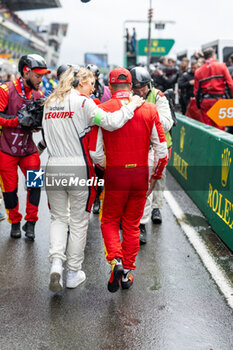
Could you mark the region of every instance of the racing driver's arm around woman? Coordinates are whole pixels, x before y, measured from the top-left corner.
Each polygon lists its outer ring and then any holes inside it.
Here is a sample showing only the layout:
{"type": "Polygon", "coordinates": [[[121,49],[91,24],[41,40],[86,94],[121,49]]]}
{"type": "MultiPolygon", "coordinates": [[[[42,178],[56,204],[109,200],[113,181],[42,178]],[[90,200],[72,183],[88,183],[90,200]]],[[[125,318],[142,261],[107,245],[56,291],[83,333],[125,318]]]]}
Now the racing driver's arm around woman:
{"type": "Polygon", "coordinates": [[[95,193],[90,186],[77,182],[71,184],[68,174],[72,174],[74,179],[86,181],[95,175],[89,152],[89,139],[91,127],[96,124],[110,131],[122,127],[127,121],[133,117],[134,110],[142,104],[143,100],[135,95],[129,104],[118,111],[111,114],[99,109],[90,97],[94,86],[94,77],[91,71],[85,68],[77,69],[71,66],[62,76],[58,86],[54,92],[46,101],[44,109],[43,124],[44,136],[49,156],[46,172],[46,189],[51,212],[50,243],[49,256],[52,263],[50,275],[50,289],[54,292],[61,291],[63,287],[63,265],[66,261],[67,274],[66,287],[75,288],[86,279],[85,273],[81,269],[84,258],[84,251],[88,224],[91,206],[95,197],[95,193]],[[66,181],[57,181],[55,186],[51,186],[54,175],[67,173],[66,181]],[[70,227],[70,235],[67,234],[68,223],[70,227]]]}

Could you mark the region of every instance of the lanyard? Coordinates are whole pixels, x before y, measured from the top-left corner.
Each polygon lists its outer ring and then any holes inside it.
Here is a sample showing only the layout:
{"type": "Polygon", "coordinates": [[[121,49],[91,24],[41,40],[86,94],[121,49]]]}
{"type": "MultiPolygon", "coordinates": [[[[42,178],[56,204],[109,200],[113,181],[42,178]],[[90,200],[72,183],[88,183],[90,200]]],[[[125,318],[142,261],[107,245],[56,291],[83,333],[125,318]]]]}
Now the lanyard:
{"type": "MultiPolygon", "coordinates": [[[[23,82],[21,77],[20,76],[20,81],[22,93],[24,98],[28,100],[28,98],[26,96],[24,87],[23,82]]],[[[31,99],[33,97],[33,93],[31,93],[31,99]]]]}
{"type": "Polygon", "coordinates": [[[25,90],[23,84],[22,78],[20,78],[20,81],[22,93],[24,98],[27,99],[25,92],[25,90]]]}

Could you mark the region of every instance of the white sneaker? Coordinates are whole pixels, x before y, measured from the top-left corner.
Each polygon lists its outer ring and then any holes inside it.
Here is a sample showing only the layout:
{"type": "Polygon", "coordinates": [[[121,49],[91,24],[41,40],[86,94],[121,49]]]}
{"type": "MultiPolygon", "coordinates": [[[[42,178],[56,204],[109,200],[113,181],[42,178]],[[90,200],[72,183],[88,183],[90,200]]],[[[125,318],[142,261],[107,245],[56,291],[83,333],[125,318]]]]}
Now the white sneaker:
{"type": "Polygon", "coordinates": [[[58,292],[62,291],[63,287],[63,280],[62,275],[63,271],[62,260],[58,259],[54,259],[52,265],[50,273],[50,278],[49,289],[53,292],[58,292]]]}
{"type": "Polygon", "coordinates": [[[75,288],[86,280],[86,276],[84,271],[80,270],[74,272],[73,271],[69,271],[67,274],[67,278],[66,287],[69,288],[75,288]]]}

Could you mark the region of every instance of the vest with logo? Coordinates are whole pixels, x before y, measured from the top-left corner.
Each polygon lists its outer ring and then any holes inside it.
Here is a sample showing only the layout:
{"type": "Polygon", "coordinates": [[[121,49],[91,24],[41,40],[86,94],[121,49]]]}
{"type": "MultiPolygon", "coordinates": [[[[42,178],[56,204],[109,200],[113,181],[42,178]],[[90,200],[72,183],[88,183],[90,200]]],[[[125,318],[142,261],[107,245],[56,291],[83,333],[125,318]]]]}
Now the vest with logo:
{"type": "MultiPolygon", "coordinates": [[[[1,134],[0,141],[0,150],[3,152],[13,156],[26,156],[31,154],[37,152],[37,148],[33,141],[32,137],[32,133],[30,131],[26,131],[20,126],[16,127],[10,127],[8,128],[4,127],[1,134]]],[[[29,104],[32,100],[32,99],[27,99],[22,96],[20,96],[15,87],[13,82],[4,83],[8,86],[9,97],[9,101],[6,114],[9,115],[17,115],[17,112],[24,106],[29,104]]],[[[33,99],[36,100],[41,97],[40,92],[32,90],[33,99]]]]}

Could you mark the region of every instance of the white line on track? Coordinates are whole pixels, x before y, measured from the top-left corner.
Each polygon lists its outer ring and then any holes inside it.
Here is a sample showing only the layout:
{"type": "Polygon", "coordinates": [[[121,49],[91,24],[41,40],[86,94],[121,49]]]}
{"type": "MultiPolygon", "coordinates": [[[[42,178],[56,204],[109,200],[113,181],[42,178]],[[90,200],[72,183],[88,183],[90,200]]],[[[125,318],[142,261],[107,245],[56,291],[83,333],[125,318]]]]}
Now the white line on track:
{"type": "Polygon", "coordinates": [[[185,222],[185,215],[181,208],[173,196],[170,191],[165,191],[164,196],[173,213],[177,219],[182,229],[198,254],[209,272],[224,295],[230,307],[233,309],[233,289],[230,283],[224,273],[219,267],[216,263],[213,257],[211,256],[202,239],[195,230],[192,226],[185,222]]]}

